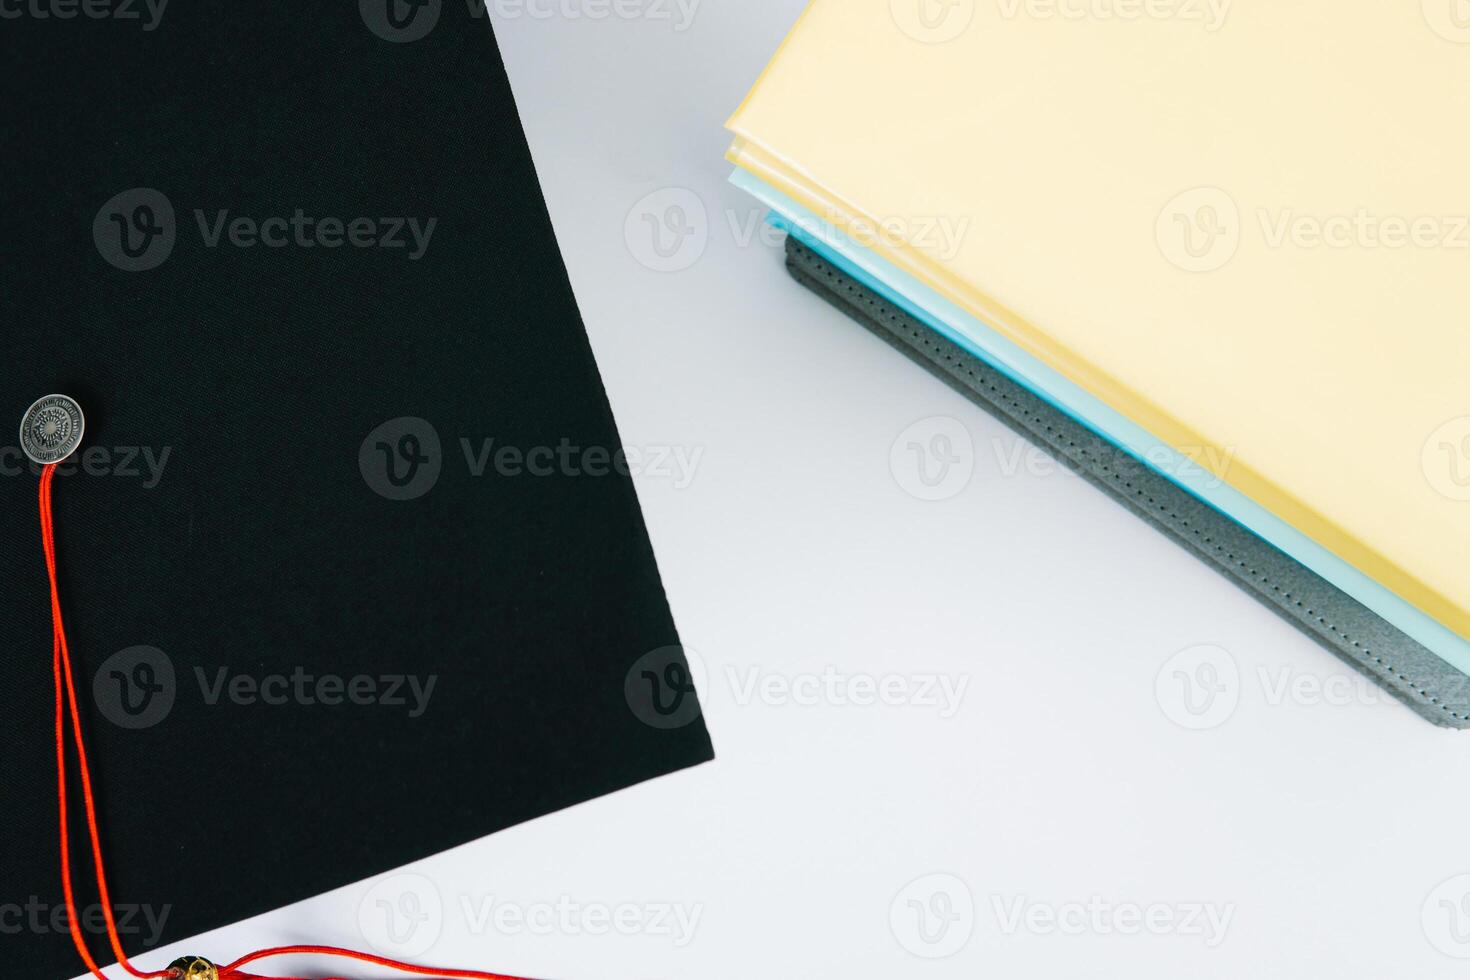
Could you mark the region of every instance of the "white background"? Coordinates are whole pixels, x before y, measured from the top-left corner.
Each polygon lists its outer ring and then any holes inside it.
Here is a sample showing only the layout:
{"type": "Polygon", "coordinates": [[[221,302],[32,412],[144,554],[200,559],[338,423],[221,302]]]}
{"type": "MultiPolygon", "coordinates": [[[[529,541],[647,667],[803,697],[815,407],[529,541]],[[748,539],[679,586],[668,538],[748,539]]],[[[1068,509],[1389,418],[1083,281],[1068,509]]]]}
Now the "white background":
{"type": "Polygon", "coordinates": [[[702,695],[719,760],[513,829],[387,875],[140,959],[154,968],[185,951],[225,960],[244,950],[287,942],[375,943],[424,961],[563,978],[937,977],[1358,978],[1466,976],[1470,953],[1470,874],[1470,739],[1428,725],[1096,490],[1051,465],[996,422],[789,280],[779,245],[754,233],[761,213],[727,184],[723,125],[802,9],[800,0],[702,0],[688,22],[672,0],[632,2],[642,16],[593,18],[610,7],[595,0],[542,0],[543,17],[492,0],[493,19],[563,251],[625,444],[679,450],[694,470],[641,473],[637,487],[681,634],[706,667],[702,695]],[[929,446],[946,434],[954,464],[934,494],[924,489],[910,443],[929,446]],[[645,220],[678,222],[678,206],[695,231],[661,260],[645,220]],[[391,944],[382,903],[422,911],[405,944],[391,944]],[[910,703],[859,704],[867,677],[910,703]],[[926,686],[940,678],[963,692],[957,704],[931,703],[926,686]],[[633,935],[597,934],[597,911],[623,916],[633,935]],[[556,905],[593,914],[592,924],[554,914],[556,905]]]}

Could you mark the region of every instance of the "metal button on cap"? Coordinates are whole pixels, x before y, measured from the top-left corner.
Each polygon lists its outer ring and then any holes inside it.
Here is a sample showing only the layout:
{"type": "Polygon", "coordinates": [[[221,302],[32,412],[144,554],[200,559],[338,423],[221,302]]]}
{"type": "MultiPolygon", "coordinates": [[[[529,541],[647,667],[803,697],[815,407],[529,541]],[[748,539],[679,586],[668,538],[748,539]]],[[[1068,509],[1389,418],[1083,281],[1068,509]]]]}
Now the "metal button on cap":
{"type": "Polygon", "coordinates": [[[60,462],[72,454],[80,444],[85,426],[84,415],[78,403],[67,395],[53,394],[42,397],[32,404],[24,415],[20,430],[20,446],[30,460],[42,466],[60,462]]]}

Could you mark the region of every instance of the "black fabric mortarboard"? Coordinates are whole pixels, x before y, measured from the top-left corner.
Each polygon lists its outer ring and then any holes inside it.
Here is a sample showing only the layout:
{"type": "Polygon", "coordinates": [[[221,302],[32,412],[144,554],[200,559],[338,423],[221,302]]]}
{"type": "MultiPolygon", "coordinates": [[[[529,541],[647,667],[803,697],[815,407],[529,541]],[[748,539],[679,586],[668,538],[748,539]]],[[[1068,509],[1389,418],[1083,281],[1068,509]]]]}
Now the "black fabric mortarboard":
{"type": "MultiPolygon", "coordinates": [[[[87,412],[87,439],[55,487],[61,590],[81,682],[115,902],[168,910],[166,942],[318,893],[554,810],[712,757],[694,697],[652,687],[688,676],[608,406],[564,271],[488,20],[475,3],[175,3],[10,4],[0,25],[1,267],[0,419],[12,433],[30,402],[53,391],[73,395],[87,412]]],[[[0,434],[0,488],[6,540],[0,551],[0,665],[3,669],[0,900],[5,975],[60,978],[81,972],[59,906],[47,589],[36,512],[37,474],[0,434]]],[[[146,953],[147,929],[124,935],[130,953],[146,953]]],[[[87,874],[77,875],[83,906],[95,902],[87,874]]]]}

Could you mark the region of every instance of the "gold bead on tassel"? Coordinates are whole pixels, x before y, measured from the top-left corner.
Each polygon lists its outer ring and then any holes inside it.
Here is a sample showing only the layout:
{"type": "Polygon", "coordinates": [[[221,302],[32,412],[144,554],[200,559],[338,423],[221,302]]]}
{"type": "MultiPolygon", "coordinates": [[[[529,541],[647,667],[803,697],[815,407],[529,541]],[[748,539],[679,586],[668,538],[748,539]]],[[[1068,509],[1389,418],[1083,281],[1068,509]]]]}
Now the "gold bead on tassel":
{"type": "Polygon", "coordinates": [[[170,970],[181,980],[219,980],[219,972],[217,967],[206,959],[200,957],[186,956],[175,960],[170,965],[170,970]]]}

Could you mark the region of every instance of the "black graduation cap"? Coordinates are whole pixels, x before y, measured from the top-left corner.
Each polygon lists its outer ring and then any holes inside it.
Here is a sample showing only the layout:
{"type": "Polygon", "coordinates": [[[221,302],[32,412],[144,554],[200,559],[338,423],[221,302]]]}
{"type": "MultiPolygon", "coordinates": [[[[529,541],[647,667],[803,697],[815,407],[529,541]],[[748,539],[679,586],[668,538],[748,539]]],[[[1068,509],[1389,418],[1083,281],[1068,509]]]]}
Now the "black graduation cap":
{"type": "MultiPolygon", "coordinates": [[[[78,674],[114,902],[169,911],[161,932],[138,927],[122,937],[132,954],[339,886],[554,810],[712,757],[602,385],[569,287],[488,20],[476,4],[366,0],[359,4],[137,4],[138,20],[86,4],[65,20],[36,5],[0,30],[3,256],[0,262],[0,417],[14,427],[37,397],[65,392],[86,412],[86,438],[53,479],[59,585],[78,674]]],[[[6,975],[60,978],[81,970],[60,907],[48,588],[37,516],[38,469],[0,435],[0,486],[7,540],[0,552],[0,665],[4,682],[0,911],[20,934],[5,940],[6,975]]],[[[104,957],[95,914],[82,916],[95,951],[104,957]]],[[[81,906],[98,900],[79,872],[81,906]]]]}

